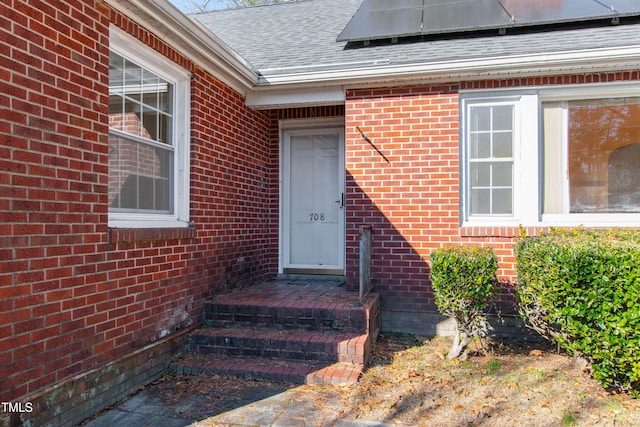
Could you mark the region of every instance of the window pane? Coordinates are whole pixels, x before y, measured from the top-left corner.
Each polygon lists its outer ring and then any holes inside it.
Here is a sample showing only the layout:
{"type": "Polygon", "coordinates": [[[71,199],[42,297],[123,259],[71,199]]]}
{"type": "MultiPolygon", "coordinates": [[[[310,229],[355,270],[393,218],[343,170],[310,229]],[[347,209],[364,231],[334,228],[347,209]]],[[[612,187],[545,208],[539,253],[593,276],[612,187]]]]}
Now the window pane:
{"type": "Polygon", "coordinates": [[[495,163],[493,166],[492,182],[493,186],[497,186],[512,187],[513,183],[513,168],[511,162],[507,162],[503,163],[495,163]]]}
{"type": "Polygon", "coordinates": [[[509,189],[497,189],[493,191],[492,206],[492,213],[495,214],[504,214],[502,215],[512,214],[512,191],[509,189]]]}
{"type": "Polygon", "coordinates": [[[491,213],[490,204],[490,190],[486,189],[475,189],[471,191],[471,208],[470,215],[485,215],[491,213]]]}
{"type": "Polygon", "coordinates": [[[476,133],[471,135],[471,159],[482,159],[490,157],[491,149],[491,135],[488,133],[476,133]]]}
{"type": "Polygon", "coordinates": [[[140,104],[127,97],[124,100],[123,110],[119,115],[114,117],[112,120],[120,121],[120,126],[118,129],[129,134],[137,136],[148,137],[148,135],[144,133],[144,129],[141,124],[140,119],[140,104]]]}
{"type": "Polygon", "coordinates": [[[141,88],[142,68],[135,64],[125,59],[125,62],[123,90],[126,95],[131,98],[140,103],[141,97],[141,88]]]}
{"type": "Polygon", "coordinates": [[[121,178],[122,174],[120,168],[121,168],[119,154],[121,150],[120,145],[120,139],[111,135],[109,137],[109,169],[108,192],[108,198],[109,206],[116,208],[119,208],[121,204],[120,199],[121,178]]]}
{"type": "Polygon", "coordinates": [[[493,107],[493,130],[513,130],[513,107],[510,105],[505,105],[503,106],[499,106],[493,107]]]}
{"type": "Polygon", "coordinates": [[[568,102],[568,149],[569,201],[571,213],[581,213],[640,212],[640,127],[640,98],[629,98],[625,99],[604,99],[568,102]]]}
{"type": "MultiPolygon", "coordinates": [[[[143,96],[149,94],[153,94],[153,99],[157,99],[156,95],[158,92],[159,77],[155,74],[146,69],[142,69],[141,80],[141,89],[140,91],[143,96]]],[[[157,107],[157,101],[150,104],[153,108],[157,107]]]]}
{"type": "Polygon", "coordinates": [[[113,53],[110,58],[110,127],[114,129],[157,142],[172,144],[171,132],[173,108],[173,85],[150,71],[113,53]]]}
{"type": "Polygon", "coordinates": [[[109,77],[110,87],[109,89],[110,93],[122,94],[124,85],[123,86],[124,70],[124,59],[119,55],[112,53],[109,60],[109,77]]]}
{"type": "Polygon", "coordinates": [[[163,82],[165,83],[160,89],[158,93],[159,100],[158,107],[159,110],[166,113],[171,113],[170,107],[173,101],[173,85],[163,82]]]}
{"type": "Polygon", "coordinates": [[[136,143],[119,137],[110,136],[109,163],[110,186],[109,189],[110,200],[112,200],[111,206],[115,208],[126,209],[138,209],[137,196],[138,192],[137,173],[138,152],[136,143]]]}
{"type": "Polygon", "coordinates": [[[491,173],[490,164],[484,163],[472,163],[470,166],[470,171],[471,187],[474,188],[482,186],[483,187],[487,187],[491,185],[491,173]]]}
{"type": "Polygon", "coordinates": [[[173,191],[172,187],[173,177],[173,151],[156,148],[156,153],[158,161],[158,168],[156,171],[154,187],[155,201],[155,209],[161,211],[173,211],[173,191]]]}
{"type": "Polygon", "coordinates": [[[491,109],[487,107],[472,107],[470,110],[470,132],[481,131],[488,131],[490,128],[491,109]]]}
{"type": "Polygon", "coordinates": [[[124,106],[124,98],[119,95],[114,93],[110,93],[109,98],[109,127],[114,128],[119,130],[123,130],[123,118],[122,113],[124,106]]]}
{"type": "Polygon", "coordinates": [[[145,137],[158,142],[158,115],[156,109],[149,109],[148,107],[144,107],[143,113],[142,122],[144,128],[143,132],[145,137]]]}
{"type": "Polygon", "coordinates": [[[157,118],[159,119],[158,126],[158,141],[170,144],[172,143],[171,139],[172,129],[172,117],[165,114],[159,114],[157,118]]]}
{"type": "Polygon", "coordinates": [[[509,158],[513,157],[513,132],[499,132],[494,134],[493,147],[493,156],[496,158],[509,158]]]}
{"type": "Polygon", "coordinates": [[[155,110],[156,110],[158,106],[159,102],[158,97],[158,93],[155,91],[149,91],[151,92],[147,92],[143,93],[142,98],[142,102],[146,108],[147,107],[154,109],[155,110]]]}
{"type": "Polygon", "coordinates": [[[173,151],[120,137],[110,136],[109,165],[109,200],[111,208],[128,211],[147,210],[170,213],[173,209],[173,195],[172,191],[173,173],[173,151]]]}

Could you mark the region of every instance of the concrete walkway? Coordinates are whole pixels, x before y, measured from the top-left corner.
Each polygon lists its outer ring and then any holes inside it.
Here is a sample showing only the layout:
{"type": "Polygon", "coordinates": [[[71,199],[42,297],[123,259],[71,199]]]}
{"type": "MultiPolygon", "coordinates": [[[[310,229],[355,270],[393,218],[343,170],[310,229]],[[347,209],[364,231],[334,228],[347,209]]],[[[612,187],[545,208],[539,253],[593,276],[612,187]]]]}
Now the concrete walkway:
{"type": "Polygon", "coordinates": [[[256,426],[280,426],[284,427],[303,426],[322,427],[326,426],[345,427],[382,427],[390,425],[382,423],[343,420],[346,407],[346,400],[335,388],[322,386],[295,385],[241,381],[241,389],[229,393],[223,388],[217,393],[202,394],[197,392],[174,399],[170,396],[170,388],[162,385],[153,385],[136,394],[117,406],[110,409],[84,425],[84,427],[112,427],[116,426],[137,427],[183,427],[187,426],[200,427],[225,426],[251,427],[256,426]]]}

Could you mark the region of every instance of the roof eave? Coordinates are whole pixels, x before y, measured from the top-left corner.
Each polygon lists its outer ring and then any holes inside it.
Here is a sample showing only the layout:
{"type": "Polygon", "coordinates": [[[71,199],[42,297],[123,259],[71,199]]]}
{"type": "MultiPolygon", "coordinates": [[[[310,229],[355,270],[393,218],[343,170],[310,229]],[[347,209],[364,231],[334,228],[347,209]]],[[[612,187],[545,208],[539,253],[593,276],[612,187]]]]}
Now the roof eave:
{"type": "Polygon", "coordinates": [[[640,44],[621,48],[608,48],[547,53],[528,55],[516,55],[425,63],[356,67],[297,73],[265,74],[260,77],[256,91],[265,93],[287,89],[297,89],[341,86],[346,89],[351,88],[377,87],[390,84],[397,85],[424,83],[436,83],[485,79],[499,79],[519,77],[547,76],[552,75],[617,71],[636,69],[640,66],[640,44]]]}
{"type": "Polygon", "coordinates": [[[258,75],[247,62],[230,48],[220,39],[196,21],[189,18],[166,0],[106,0],[111,7],[132,18],[185,55],[205,70],[233,89],[244,95],[258,84],[258,75]]]}

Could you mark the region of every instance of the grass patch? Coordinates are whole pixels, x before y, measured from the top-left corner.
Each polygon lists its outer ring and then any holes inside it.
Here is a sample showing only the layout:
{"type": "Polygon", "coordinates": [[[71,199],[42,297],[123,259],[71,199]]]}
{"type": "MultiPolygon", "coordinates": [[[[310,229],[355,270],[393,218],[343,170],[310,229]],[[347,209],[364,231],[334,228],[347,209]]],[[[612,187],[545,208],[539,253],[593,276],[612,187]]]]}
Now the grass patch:
{"type": "Polygon", "coordinates": [[[570,413],[565,413],[562,418],[562,425],[565,426],[572,426],[576,424],[576,419],[574,415],[570,413]]]}
{"type": "Polygon", "coordinates": [[[498,372],[502,366],[502,362],[501,361],[496,359],[493,359],[485,363],[485,370],[486,374],[490,375],[494,375],[498,373],[498,372]]]}

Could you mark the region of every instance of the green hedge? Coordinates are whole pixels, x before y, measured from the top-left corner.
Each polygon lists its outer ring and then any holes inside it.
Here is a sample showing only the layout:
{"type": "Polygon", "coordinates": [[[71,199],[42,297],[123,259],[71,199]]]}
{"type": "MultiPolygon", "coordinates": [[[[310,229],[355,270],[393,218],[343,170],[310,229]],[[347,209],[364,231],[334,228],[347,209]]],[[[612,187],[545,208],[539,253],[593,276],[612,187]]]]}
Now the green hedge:
{"type": "Polygon", "coordinates": [[[517,263],[517,289],[520,302],[520,309],[534,329],[558,343],[567,351],[581,355],[591,361],[593,375],[604,387],[628,391],[637,396],[640,388],[640,231],[634,230],[568,230],[554,230],[538,238],[520,238],[514,247],[517,263]]]}
{"type": "Polygon", "coordinates": [[[488,327],[485,317],[484,312],[496,291],[497,278],[496,273],[498,266],[497,258],[492,249],[482,248],[456,247],[444,247],[433,251],[430,256],[431,262],[431,282],[435,297],[435,302],[440,313],[450,316],[456,320],[457,328],[456,338],[449,356],[456,358],[474,336],[485,336],[488,327]],[[454,349],[458,343],[462,343],[460,347],[454,349]]]}

